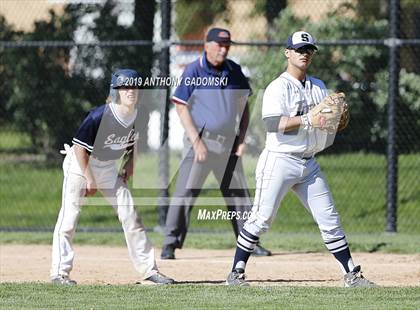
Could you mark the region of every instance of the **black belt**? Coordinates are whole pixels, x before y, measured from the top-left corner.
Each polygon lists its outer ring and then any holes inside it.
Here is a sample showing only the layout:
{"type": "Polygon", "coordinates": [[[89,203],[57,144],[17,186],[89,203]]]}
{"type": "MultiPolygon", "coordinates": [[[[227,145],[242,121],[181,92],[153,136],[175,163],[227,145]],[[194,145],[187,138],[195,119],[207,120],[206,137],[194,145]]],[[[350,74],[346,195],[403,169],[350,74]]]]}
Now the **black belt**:
{"type": "Polygon", "coordinates": [[[290,152],[291,153],[286,153],[288,154],[298,158],[306,160],[311,159],[315,156],[313,155],[307,154],[303,152],[298,153],[290,152]]]}

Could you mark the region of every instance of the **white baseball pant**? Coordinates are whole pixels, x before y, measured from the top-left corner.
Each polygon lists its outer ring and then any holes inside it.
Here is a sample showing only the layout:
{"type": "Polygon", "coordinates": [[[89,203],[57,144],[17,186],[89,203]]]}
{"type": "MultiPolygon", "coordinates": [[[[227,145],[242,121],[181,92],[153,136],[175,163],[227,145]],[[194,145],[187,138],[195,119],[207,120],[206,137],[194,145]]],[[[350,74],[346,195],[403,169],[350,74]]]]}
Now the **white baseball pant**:
{"type": "Polygon", "coordinates": [[[260,236],[263,232],[267,231],[275,217],[281,202],[287,192],[291,189],[295,192],[307,210],[311,213],[319,228],[324,242],[340,239],[345,236],[341,226],[339,215],[335,208],[333,199],[325,177],[322,173],[318,164],[314,158],[308,159],[301,159],[285,153],[274,152],[264,149],[259,159],[256,169],[256,192],[251,215],[245,224],[243,229],[256,236],[260,236]]]}
{"type": "MultiPolygon", "coordinates": [[[[118,172],[114,161],[100,161],[91,157],[89,163],[91,169],[96,181],[98,189],[111,204],[118,216],[118,218],[122,225],[129,254],[135,268],[144,280],[157,272],[153,247],[146,234],[145,228],[135,209],[133,199],[127,186],[119,176],[118,178],[118,172]]],[[[67,154],[63,163],[64,176],[61,209],[58,217],[53,236],[52,265],[50,273],[52,278],[58,275],[68,275],[73,268],[74,253],[72,241],[75,234],[78,220],[81,210],[81,200],[85,195],[86,183],[72,148],[71,148],[67,154]]]]}

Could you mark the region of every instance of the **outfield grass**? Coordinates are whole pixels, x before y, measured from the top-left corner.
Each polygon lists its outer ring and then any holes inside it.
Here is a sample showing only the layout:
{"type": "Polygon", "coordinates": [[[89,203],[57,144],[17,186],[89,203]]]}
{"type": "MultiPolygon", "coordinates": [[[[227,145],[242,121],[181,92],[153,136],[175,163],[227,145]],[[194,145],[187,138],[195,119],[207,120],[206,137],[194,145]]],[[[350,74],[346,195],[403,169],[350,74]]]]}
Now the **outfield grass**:
{"type": "MultiPolygon", "coordinates": [[[[386,164],[384,156],[369,154],[320,155],[318,160],[329,181],[344,228],[348,232],[382,232],[385,227],[385,192],[386,164]]],[[[1,205],[0,227],[39,228],[50,228],[54,226],[61,202],[62,171],[59,163],[25,162],[3,160],[0,153],[0,189],[1,205]]],[[[418,219],[420,215],[420,179],[417,174],[420,169],[419,155],[403,155],[399,159],[398,232],[420,234],[418,219]]],[[[274,232],[307,232],[318,233],[312,218],[301,205],[293,193],[289,193],[284,200],[271,229],[274,232]]],[[[83,206],[79,227],[109,227],[118,228],[119,224],[113,211],[109,206],[83,206]]],[[[214,230],[227,231],[231,229],[229,220],[208,221],[196,219],[199,209],[205,208],[209,210],[220,209],[226,210],[225,205],[220,206],[198,206],[193,209],[191,217],[191,228],[198,230],[214,230]]],[[[158,171],[155,157],[144,154],[141,160],[142,172],[141,179],[153,187],[157,182],[158,171]]],[[[147,227],[152,227],[157,224],[157,206],[140,206],[139,210],[147,227]]],[[[254,169],[257,158],[247,157],[245,161],[245,168],[249,186],[254,187],[254,169]]],[[[159,191],[153,188],[132,190],[135,197],[156,197],[159,191]]],[[[172,175],[176,173],[178,156],[171,159],[172,175]]],[[[207,190],[203,194],[209,196],[219,196],[218,190],[207,190]]],[[[209,181],[210,186],[215,182],[212,178],[209,181]]]]}
{"type": "Polygon", "coordinates": [[[62,287],[49,284],[6,284],[0,284],[0,308],[5,309],[118,309],[420,309],[420,301],[418,297],[420,293],[420,288],[383,288],[361,289],[328,288],[308,287],[261,287],[239,288],[222,286],[196,285],[150,286],[135,285],[103,286],[95,286],[87,285],[71,287],[62,287]]]}
{"type": "MultiPolygon", "coordinates": [[[[367,290],[317,287],[265,287],[235,288],[218,285],[179,285],[164,287],[137,285],[86,285],[74,287],[63,287],[40,283],[28,283],[22,284],[0,283],[0,309],[189,309],[393,309],[420,309],[420,287],[410,288],[376,288],[367,290]]],[[[418,222],[420,211],[420,187],[418,175],[420,164],[418,155],[401,155],[399,163],[398,222],[399,234],[380,233],[385,227],[385,157],[377,155],[350,154],[330,156],[319,156],[319,161],[330,183],[352,250],[364,252],[420,253],[420,226],[418,222]]],[[[10,132],[1,131],[0,136],[0,193],[1,200],[0,217],[0,227],[8,227],[52,229],[57,216],[61,198],[62,171],[59,163],[36,161],[22,161],[13,159],[14,152],[28,145],[28,139],[25,135],[17,139],[9,139],[10,132]]],[[[326,252],[319,233],[311,218],[293,195],[289,194],[285,199],[271,230],[261,238],[264,246],[276,251],[307,251],[326,252]]],[[[225,249],[235,247],[235,241],[229,221],[197,221],[197,213],[200,208],[216,208],[203,206],[193,209],[191,227],[204,233],[190,233],[186,239],[185,248],[225,249]]],[[[84,206],[79,227],[107,227],[120,228],[117,219],[110,207],[84,206]]],[[[0,244],[51,244],[52,232],[0,232],[0,244]]],[[[77,232],[74,244],[126,246],[122,232],[108,233],[91,233],[77,232]]],[[[149,184],[157,184],[157,159],[148,155],[143,158],[140,181],[149,184]]],[[[157,222],[156,206],[143,206],[139,208],[147,227],[153,227],[157,222]]],[[[247,157],[245,167],[249,185],[253,187],[256,158],[247,157]]],[[[135,197],[156,196],[159,191],[151,189],[133,190],[135,197]]],[[[163,239],[162,235],[151,231],[150,236],[155,246],[161,247],[163,239]]],[[[175,174],[178,159],[175,155],[171,160],[171,175],[175,174]]],[[[209,190],[205,195],[219,195],[214,191],[209,190]]],[[[214,179],[209,179],[210,186],[215,184],[214,179]]]]}
{"type": "MultiPolygon", "coordinates": [[[[420,253],[420,238],[416,235],[399,233],[399,234],[378,233],[372,234],[350,233],[347,236],[352,251],[365,252],[402,253],[406,254],[413,253],[420,253]]],[[[262,244],[269,249],[276,251],[327,252],[319,233],[285,233],[269,232],[262,236],[262,244]]],[[[232,249],[236,246],[236,242],[233,232],[226,232],[222,233],[189,233],[184,244],[186,248],[210,249],[232,249]]],[[[75,244],[82,245],[100,245],[125,246],[125,240],[122,232],[108,233],[91,233],[77,232],[75,239],[75,244]]],[[[52,244],[52,233],[22,233],[1,232],[0,237],[0,244],[52,244]]],[[[151,239],[155,247],[161,248],[163,242],[163,237],[160,233],[150,232],[147,234],[151,239]]]]}
{"type": "Polygon", "coordinates": [[[8,127],[4,128],[5,127],[0,127],[0,152],[10,152],[26,150],[30,147],[30,139],[29,135],[17,131],[12,128],[8,127]]]}

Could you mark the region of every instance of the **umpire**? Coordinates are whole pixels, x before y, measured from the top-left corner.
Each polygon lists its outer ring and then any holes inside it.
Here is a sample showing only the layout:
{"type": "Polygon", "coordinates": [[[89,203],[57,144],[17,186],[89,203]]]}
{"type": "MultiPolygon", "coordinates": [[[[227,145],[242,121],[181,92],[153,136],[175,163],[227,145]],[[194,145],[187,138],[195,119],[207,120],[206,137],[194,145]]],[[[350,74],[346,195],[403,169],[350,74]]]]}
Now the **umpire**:
{"type": "MultiPolygon", "coordinates": [[[[247,99],[251,92],[250,86],[239,65],[227,58],[232,41],[229,30],[218,28],[211,28],[206,37],[205,50],[200,58],[186,66],[179,85],[176,89],[172,99],[176,106],[176,110],[185,129],[183,159],[180,165],[175,191],[170,203],[166,221],[164,245],[161,254],[161,259],[175,259],[174,253],[176,248],[182,248],[187,232],[191,209],[208,175],[212,171],[218,182],[229,211],[238,215],[231,220],[236,238],[246,220],[245,215],[251,210],[252,204],[245,180],[241,159],[245,147],[244,139],[249,121],[249,113],[247,99]]],[[[272,253],[259,245],[255,248],[254,255],[261,256],[268,256],[272,253]]]]}

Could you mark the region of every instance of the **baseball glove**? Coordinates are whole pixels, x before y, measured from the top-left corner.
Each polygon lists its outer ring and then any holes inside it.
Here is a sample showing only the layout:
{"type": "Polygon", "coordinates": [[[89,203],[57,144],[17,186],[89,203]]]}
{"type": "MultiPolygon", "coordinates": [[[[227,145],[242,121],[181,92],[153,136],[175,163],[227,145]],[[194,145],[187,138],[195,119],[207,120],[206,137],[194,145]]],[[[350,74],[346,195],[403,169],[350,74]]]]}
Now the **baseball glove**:
{"type": "Polygon", "coordinates": [[[349,106],[345,103],[344,107],[339,123],[337,130],[337,131],[341,131],[346,128],[349,122],[350,118],[350,113],[348,107],[349,106]]]}
{"type": "Polygon", "coordinates": [[[344,129],[347,125],[349,120],[349,114],[347,105],[345,99],[345,93],[334,93],[324,98],[318,105],[317,105],[311,109],[308,113],[309,122],[313,128],[318,128],[327,131],[331,133],[344,129]]]}

